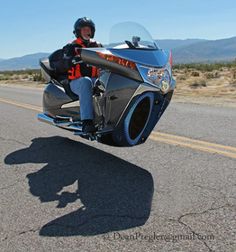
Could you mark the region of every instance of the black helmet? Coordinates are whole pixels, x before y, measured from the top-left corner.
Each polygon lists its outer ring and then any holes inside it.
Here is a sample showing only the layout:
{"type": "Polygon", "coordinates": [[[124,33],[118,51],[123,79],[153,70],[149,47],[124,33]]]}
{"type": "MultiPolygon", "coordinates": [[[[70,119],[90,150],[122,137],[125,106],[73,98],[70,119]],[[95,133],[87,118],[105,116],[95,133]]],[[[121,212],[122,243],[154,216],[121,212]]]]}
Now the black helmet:
{"type": "Polygon", "coordinates": [[[95,25],[93,21],[89,18],[85,17],[81,18],[80,18],[75,22],[74,26],[74,30],[73,32],[77,38],[80,37],[81,34],[80,33],[81,28],[86,26],[90,27],[92,32],[91,37],[92,38],[94,37],[95,31],[95,25]]]}

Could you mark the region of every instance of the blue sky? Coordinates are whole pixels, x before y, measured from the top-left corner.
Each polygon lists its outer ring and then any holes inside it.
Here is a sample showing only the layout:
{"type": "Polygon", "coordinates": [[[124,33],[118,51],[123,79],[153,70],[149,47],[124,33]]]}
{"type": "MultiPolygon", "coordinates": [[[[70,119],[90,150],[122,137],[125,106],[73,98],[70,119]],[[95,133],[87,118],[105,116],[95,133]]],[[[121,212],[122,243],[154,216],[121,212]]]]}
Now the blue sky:
{"type": "Polygon", "coordinates": [[[236,0],[204,0],[200,1],[192,0],[171,0],[167,1],[151,0],[121,0],[117,1],[99,0],[98,1],[76,0],[0,0],[0,29],[1,33],[0,40],[0,58],[9,58],[37,52],[50,52],[61,47],[74,39],[72,31],[73,25],[77,18],[84,16],[88,16],[92,18],[96,24],[96,39],[103,43],[107,42],[110,28],[116,23],[124,21],[134,21],[140,23],[146,27],[155,39],[171,38],[172,39],[176,38],[180,39],[193,38],[218,39],[236,36],[236,0]]]}

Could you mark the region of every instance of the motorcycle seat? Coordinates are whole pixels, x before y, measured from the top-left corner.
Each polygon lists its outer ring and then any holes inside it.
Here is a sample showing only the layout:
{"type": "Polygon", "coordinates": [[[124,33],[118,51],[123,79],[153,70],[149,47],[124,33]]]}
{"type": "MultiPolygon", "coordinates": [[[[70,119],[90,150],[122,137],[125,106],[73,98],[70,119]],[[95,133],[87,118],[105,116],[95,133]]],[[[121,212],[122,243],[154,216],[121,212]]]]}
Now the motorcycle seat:
{"type": "Polygon", "coordinates": [[[49,73],[49,76],[54,76],[55,72],[54,73],[54,69],[51,68],[50,63],[48,58],[45,58],[40,60],[40,65],[44,70],[48,75],[49,73]]]}

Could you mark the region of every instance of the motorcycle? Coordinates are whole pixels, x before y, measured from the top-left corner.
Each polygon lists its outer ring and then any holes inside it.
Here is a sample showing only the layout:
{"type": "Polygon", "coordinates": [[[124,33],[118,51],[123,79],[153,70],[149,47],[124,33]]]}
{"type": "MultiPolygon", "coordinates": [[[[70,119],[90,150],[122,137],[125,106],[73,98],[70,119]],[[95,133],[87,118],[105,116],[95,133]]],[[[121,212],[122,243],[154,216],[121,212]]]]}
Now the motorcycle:
{"type": "MultiPolygon", "coordinates": [[[[80,59],[87,64],[95,66],[99,68],[100,72],[94,87],[93,101],[94,111],[94,121],[97,131],[92,134],[84,134],[82,131],[82,126],[80,118],[78,97],[67,88],[63,82],[68,80],[58,78],[50,64],[49,58],[43,59],[40,62],[42,73],[48,84],[45,89],[43,95],[43,113],[38,114],[38,120],[39,120],[72,132],[77,135],[90,140],[96,140],[101,143],[116,146],[133,146],[144,143],[161,117],[171,100],[176,84],[172,74],[172,56],[171,51],[165,51],[159,48],[146,29],[142,26],[136,23],[130,22],[123,22],[112,27],[110,34],[110,44],[105,47],[99,48],[83,48],[80,52],[80,59]]],[[[76,58],[74,62],[76,65],[76,58]]]]}

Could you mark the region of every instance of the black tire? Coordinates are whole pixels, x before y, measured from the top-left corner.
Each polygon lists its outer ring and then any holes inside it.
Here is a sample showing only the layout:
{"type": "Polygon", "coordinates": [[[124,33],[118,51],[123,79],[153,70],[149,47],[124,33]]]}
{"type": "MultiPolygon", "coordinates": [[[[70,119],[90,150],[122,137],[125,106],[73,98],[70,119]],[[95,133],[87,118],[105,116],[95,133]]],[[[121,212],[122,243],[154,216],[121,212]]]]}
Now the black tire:
{"type": "Polygon", "coordinates": [[[114,142],[119,146],[133,146],[142,143],[147,139],[143,135],[149,121],[154,102],[154,93],[150,92],[147,92],[137,97],[132,101],[117,128],[113,133],[112,137],[114,142]]]}
{"type": "Polygon", "coordinates": [[[101,143],[111,146],[118,146],[116,142],[115,142],[111,133],[103,135],[99,138],[98,142],[99,141],[101,143]]]}

